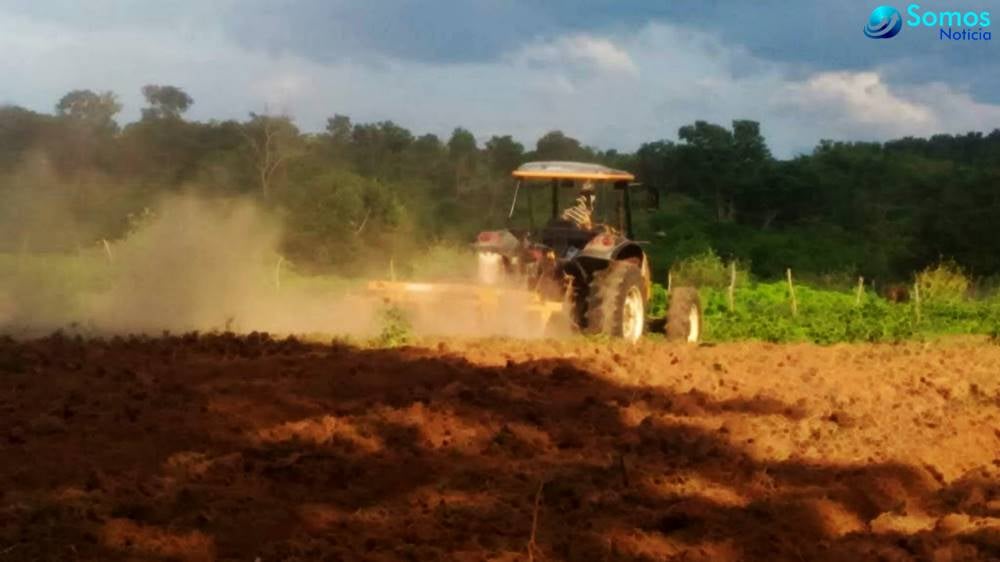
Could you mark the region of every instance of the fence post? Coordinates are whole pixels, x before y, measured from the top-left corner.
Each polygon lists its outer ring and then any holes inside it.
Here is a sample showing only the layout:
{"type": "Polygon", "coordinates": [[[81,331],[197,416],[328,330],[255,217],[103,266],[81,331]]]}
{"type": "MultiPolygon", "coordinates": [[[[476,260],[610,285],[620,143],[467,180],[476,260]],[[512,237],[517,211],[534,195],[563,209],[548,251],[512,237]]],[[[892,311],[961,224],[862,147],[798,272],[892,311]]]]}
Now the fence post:
{"type": "Polygon", "coordinates": [[[669,294],[672,288],[672,273],[669,269],[668,271],[667,280],[667,285],[666,290],[668,294],[669,294]]]}
{"type": "Polygon", "coordinates": [[[730,282],[728,290],[728,306],[730,312],[734,312],[734,295],[736,280],[736,270],[735,261],[731,261],[730,266],[730,282]]]}
{"type": "Polygon", "coordinates": [[[856,298],[855,307],[860,306],[861,302],[861,298],[864,290],[864,276],[859,276],[857,289],[856,292],[856,298]]]}
{"type": "Polygon", "coordinates": [[[921,322],[921,297],[920,293],[919,282],[914,282],[914,292],[915,308],[917,324],[921,322]]]}
{"type": "Polygon", "coordinates": [[[787,281],[789,288],[791,300],[791,304],[792,316],[797,317],[798,312],[797,305],[797,301],[792,276],[792,270],[787,267],[786,272],[787,281]]]}

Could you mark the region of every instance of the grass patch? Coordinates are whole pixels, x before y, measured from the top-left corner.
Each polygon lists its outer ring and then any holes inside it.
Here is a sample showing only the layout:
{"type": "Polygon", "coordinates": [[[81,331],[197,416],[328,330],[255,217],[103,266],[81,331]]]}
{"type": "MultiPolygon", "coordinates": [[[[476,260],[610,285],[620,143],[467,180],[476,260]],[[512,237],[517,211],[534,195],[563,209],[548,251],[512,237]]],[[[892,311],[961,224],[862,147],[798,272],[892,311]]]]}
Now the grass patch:
{"type": "Polygon", "coordinates": [[[406,314],[401,308],[394,306],[388,306],[381,313],[381,329],[379,334],[373,342],[376,347],[390,348],[397,347],[409,344],[413,339],[412,328],[409,319],[406,314]]]}
{"type": "MultiPolygon", "coordinates": [[[[798,315],[792,313],[788,287],[785,283],[754,283],[735,289],[733,311],[729,307],[725,289],[701,288],[706,341],[758,340],[772,342],[813,342],[823,344],[842,342],[891,342],[925,339],[948,335],[991,335],[1000,333],[1000,299],[969,300],[939,299],[927,302],[892,303],[868,291],[859,297],[853,292],[816,289],[806,285],[796,285],[798,315]]],[[[652,312],[656,312],[667,294],[662,287],[654,287],[652,312]]]]}

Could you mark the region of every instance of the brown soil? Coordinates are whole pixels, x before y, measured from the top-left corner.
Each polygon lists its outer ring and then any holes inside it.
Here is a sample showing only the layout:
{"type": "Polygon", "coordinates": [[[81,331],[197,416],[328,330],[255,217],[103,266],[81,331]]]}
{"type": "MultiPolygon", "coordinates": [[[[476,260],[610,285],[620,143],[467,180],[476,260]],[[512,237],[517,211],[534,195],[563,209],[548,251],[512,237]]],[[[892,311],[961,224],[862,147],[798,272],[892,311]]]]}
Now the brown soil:
{"type": "Polygon", "coordinates": [[[252,335],[82,341],[61,337],[26,342],[0,341],[0,562],[15,560],[526,560],[998,560],[1000,548],[1000,346],[971,342],[891,346],[738,344],[698,347],[647,341],[637,347],[580,340],[554,342],[450,341],[388,351],[315,344],[252,335]]]}

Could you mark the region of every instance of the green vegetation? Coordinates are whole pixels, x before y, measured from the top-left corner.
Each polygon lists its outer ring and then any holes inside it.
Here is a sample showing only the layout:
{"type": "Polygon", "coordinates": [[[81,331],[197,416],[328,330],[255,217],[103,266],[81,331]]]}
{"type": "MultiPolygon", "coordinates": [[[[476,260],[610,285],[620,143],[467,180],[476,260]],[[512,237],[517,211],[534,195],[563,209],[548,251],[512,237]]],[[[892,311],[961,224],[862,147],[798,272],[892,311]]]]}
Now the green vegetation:
{"type": "Polygon", "coordinates": [[[971,286],[969,279],[961,268],[953,262],[943,262],[934,266],[929,267],[917,274],[916,279],[916,286],[919,291],[920,298],[926,301],[939,302],[959,302],[968,297],[971,286]]]}
{"type": "Polygon", "coordinates": [[[381,330],[379,334],[372,343],[378,347],[396,347],[405,345],[412,340],[412,334],[410,322],[403,310],[395,306],[391,306],[384,309],[381,314],[381,330]]]}
{"type": "Polygon", "coordinates": [[[795,288],[799,314],[793,316],[790,311],[787,285],[779,283],[762,283],[735,291],[735,311],[729,312],[724,294],[716,290],[706,290],[706,324],[707,338],[715,341],[746,339],[756,339],[779,342],[792,341],[810,341],[820,343],[830,343],[846,341],[897,341],[946,335],[973,334],[992,334],[1000,327],[1000,300],[953,302],[928,302],[918,305],[914,302],[904,304],[892,303],[871,294],[864,294],[861,305],[855,304],[855,295],[827,290],[814,290],[802,285],[795,288]]]}
{"type": "MultiPolygon", "coordinates": [[[[808,283],[793,282],[796,305],[793,310],[791,291],[787,282],[756,282],[738,274],[730,305],[728,274],[723,276],[726,268],[716,255],[709,253],[680,262],[677,267],[687,278],[699,281],[706,329],[705,339],[709,341],[730,341],[752,339],[775,342],[813,342],[825,344],[850,341],[889,342],[949,335],[992,335],[1000,333],[1000,295],[976,299],[969,298],[970,281],[953,263],[945,262],[929,267],[917,275],[920,298],[903,303],[890,302],[866,288],[820,288],[808,283]]],[[[658,284],[653,287],[650,313],[657,316],[665,313],[669,295],[665,287],[658,284]]]]}

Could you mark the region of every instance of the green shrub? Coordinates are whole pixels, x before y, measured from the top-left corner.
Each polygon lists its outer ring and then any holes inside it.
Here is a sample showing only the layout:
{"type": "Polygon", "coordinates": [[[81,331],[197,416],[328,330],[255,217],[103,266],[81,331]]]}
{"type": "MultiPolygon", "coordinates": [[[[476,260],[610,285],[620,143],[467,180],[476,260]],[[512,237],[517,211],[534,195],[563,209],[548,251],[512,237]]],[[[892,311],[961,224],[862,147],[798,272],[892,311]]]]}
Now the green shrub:
{"type": "Polygon", "coordinates": [[[961,267],[952,261],[942,261],[936,265],[926,268],[918,273],[916,277],[921,299],[926,302],[953,302],[965,299],[968,295],[971,284],[969,279],[961,267]]]}
{"type": "Polygon", "coordinates": [[[713,250],[709,249],[707,252],[687,258],[673,265],[671,269],[672,281],[677,286],[714,287],[720,287],[727,284],[727,269],[725,265],[713,250]]]}
{"type": "Polygon", "coordinates": [[[397,347],[409,343],[412,338],[411,326],[408,318],[404,311],[398,307],[394,306],[390,306],[383,310],[381,316],[382,328],[374,343],[380,347],[397,347]]]}
{"type": "MultiPolygon", "coordinates": [[[[676,286],[712,287],[719,288],[729,286],[731,274],[730,265],[725,262],[711,249],[703,253],[684,259],[671,266],[672,284],[676,286]]],[[[737,285],[743,285],[748,281],[749,275],[745,267],[737,262],[737,285]]]]}

